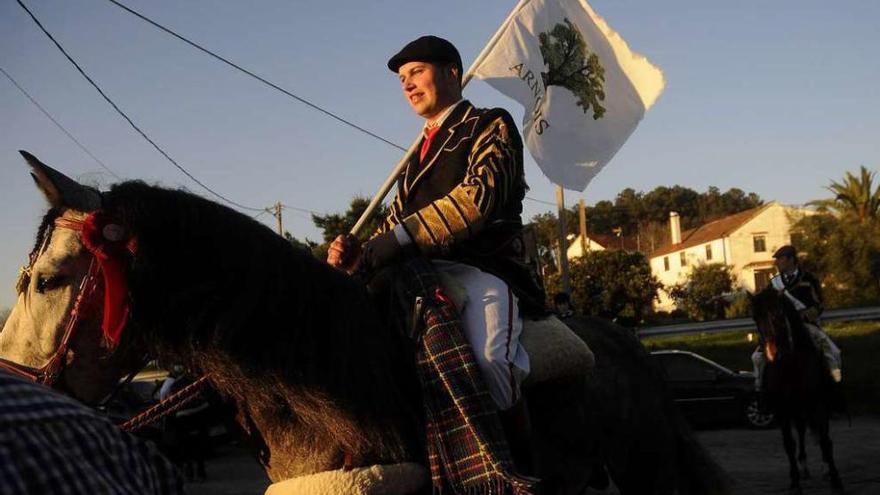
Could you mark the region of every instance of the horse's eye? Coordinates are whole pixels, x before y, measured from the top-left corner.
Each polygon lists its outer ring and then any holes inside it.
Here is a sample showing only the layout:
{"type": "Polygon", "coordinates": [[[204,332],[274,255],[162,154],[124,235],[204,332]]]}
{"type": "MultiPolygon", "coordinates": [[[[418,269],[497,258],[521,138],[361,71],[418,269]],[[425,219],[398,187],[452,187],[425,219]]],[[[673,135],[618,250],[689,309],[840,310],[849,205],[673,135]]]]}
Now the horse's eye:
{"type": "Polygon", "coordinates": [[[37,279],[36,286],[36,291],[41,294],[54,289],[62,285],[64,278],[62,275],[55,275],[51,276],[41,276],[37,279]]]}

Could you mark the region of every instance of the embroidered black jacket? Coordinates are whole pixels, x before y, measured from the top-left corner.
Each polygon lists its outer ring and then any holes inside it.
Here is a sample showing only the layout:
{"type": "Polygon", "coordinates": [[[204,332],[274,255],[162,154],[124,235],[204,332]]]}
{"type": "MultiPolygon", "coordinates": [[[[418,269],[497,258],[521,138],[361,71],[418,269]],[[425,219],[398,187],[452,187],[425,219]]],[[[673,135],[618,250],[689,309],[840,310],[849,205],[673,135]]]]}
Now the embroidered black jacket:
{"type": "Polygon", "coordinates": [[[540,282],[522,261],[523,253],[521,212],[523,199],[527,189],[523,168],[523,144],[512,118],[504,109],[480,109],[463,100],[449,115],[432,141],[424,159],[413,156],[405,171],[398,179],[398,188],[387,217],[376,233],[386,232],[397,225],[402,225],[421,253],[429,257],[453,260],[473,265],[505,280],[521,300],[521,305],[528,314],[543,311],[544,295],[540,282]]]}

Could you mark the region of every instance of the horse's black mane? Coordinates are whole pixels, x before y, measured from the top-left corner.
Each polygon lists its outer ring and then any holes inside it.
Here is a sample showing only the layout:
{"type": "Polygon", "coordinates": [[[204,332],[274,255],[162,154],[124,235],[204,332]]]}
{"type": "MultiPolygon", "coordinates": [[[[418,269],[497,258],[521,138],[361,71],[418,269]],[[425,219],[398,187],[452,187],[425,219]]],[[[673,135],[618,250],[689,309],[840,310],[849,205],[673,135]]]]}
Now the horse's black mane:
{"type": "MultiPolygon", "coordinates": [[[[387,435],[381,422],[399,422],[407,403],[393,384],[406,380],[399,349],[400,339],[380,324],[364,287],[347,275],[312,257],[252,218],[189,193],[150,186],[141,182],[118,183],[104,197],[105,209],[117,218],[138,240],[130,275],[132,327],[164,361],[179,362],[210,373],[220,392],[253,410],[261,407],[274,410],[275,417],[261,419],[281,425],[295,422],[329,431],[355,454],[361,442],[383,443],[380,438],[353,438],[357,436],[387,435]],[[368,429],[366,434],[354,425],[368,429]]],[[[386,438],[388,446],[402,457],[404,440],[386,438]]]]}

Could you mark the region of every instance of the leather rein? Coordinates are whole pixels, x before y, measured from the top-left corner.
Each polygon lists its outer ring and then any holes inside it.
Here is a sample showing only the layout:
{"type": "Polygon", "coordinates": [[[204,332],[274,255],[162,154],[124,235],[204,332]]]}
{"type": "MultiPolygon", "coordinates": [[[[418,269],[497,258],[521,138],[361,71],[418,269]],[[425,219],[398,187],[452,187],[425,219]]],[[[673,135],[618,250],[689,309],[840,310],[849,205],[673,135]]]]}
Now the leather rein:
{"type": "MultiPolygon", "coordinates": [[[[31,381],[51,387],[55,385],[67,366],[72,362],[72,358],[68,356],[71,342],[81,326],[89,308],[100,307],[97,298],[101,292],[101,267],[94,253],[90,252],[91,258],[86,276],[80,281],[76,297],[72,306],[66,317],[63,334],[58,347],[44,366],[37,368],[0,358],[0,368],[31,381]]],[[[201,376],[193,383],[134,416],[119,427],[126,431],[136,431],[160,419],[177,411],[196,398],[207,383],[208,376],[201,376]]],[[[31,254],[28,265],[22,269],[15,287],[19,294],[27,290],[35,263],[48,248],[53,229],[47,228],[43,234],[40,248],[31,254]]],[[[75,230],[81,234],[86,221],[61,217],[54,219],[54,227],[75,230]]],[[[133,372],[108,398],[114,394],[134,376],[133,372]]]]}

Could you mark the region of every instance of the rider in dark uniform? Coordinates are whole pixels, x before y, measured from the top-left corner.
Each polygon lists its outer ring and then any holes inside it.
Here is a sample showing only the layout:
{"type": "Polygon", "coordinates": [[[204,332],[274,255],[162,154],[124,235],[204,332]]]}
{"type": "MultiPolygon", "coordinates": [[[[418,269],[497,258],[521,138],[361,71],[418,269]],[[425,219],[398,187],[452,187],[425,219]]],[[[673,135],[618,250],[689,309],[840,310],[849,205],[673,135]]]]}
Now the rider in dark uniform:
{"type": "MultiPolygon", "coordinates": [[[[778,249],[774,254],[779,274],[771,279],[769,286],[785,295],[786,301],[794,306],[801,316],[814,343],[823,355],[827,363],[833,379],[837,383],[842,380],[840,350],[820,326],[820,317],[824,310],[821,286],[818,278],[811,273],[801,269],[798,263],[796,250],[793,246],[787,245],[778,249]]],[[[753,353],[752,358],[755,369],[756,389],[760,390],[762,385],[761,381],[766,363],[766,359],[763,352],[763,341],[753,353]]]]}

